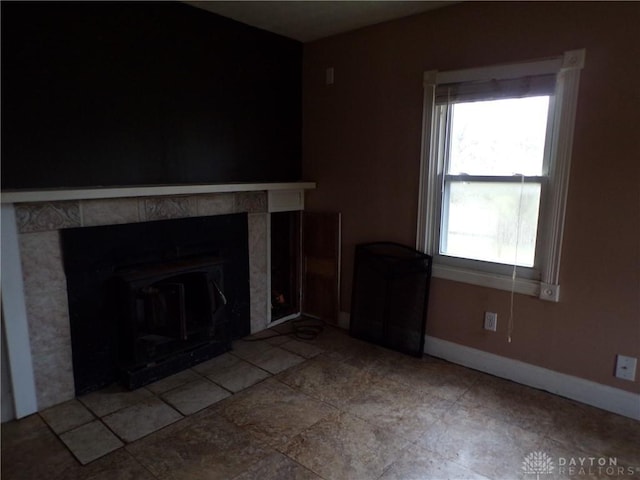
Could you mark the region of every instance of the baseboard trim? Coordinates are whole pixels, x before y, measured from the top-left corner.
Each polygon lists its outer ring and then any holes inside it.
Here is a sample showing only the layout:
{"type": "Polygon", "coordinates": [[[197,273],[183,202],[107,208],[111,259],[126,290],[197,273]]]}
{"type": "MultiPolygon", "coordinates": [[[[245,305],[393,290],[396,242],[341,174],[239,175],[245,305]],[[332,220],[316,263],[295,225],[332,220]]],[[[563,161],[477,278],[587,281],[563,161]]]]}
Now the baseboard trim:
{"type": "Polygon", "coordinates": [[[640,395],[577,377],[565,374],[534,365],[504,357],[430,336],[425,336],[425,353],[454,363],[549,392],[631,418],[640,420],[640,395]]]}

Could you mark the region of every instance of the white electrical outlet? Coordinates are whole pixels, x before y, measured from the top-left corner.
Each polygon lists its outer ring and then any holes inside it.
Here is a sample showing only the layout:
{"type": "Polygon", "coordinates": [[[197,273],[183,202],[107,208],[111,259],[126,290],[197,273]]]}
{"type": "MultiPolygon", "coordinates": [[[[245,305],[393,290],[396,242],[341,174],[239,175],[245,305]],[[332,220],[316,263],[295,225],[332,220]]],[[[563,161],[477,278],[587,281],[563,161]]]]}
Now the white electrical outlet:
{"type": "Polygon", "coordinates": [[[485,330],[494,331],[494,333],[497,329],[497,313],[493,312],[485,312],[484,321],[484,328],[485,330]]]}
{"type": "Polygon", "coordinates": [[[616,369],[615,376],[622,379],[633,381],[635,381],[636,368],[637,364],[637,358],[621,355],[617,355],[616,369]]]}

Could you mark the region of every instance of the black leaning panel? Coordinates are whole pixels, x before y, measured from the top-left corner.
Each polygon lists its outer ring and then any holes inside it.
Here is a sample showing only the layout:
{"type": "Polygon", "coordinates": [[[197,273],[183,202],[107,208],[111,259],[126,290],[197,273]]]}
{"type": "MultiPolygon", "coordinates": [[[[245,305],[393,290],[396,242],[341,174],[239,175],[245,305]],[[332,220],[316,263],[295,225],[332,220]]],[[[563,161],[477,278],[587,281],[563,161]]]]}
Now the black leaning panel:
{"type": "Polygon", "coordinates": [[[209,183],[292,181],[301,180],[301,43],[177,2],[2,2],[2,189],[209,183]]]}
{"type": "Polygon", "coordinates": [[[432,264],[432,257],[407,246],[391,242],[376,242],[356,245],[350,323],[350,334],[355,337],[415,356],[422,356],[424,352],[424,342],[432,264]]]}
{"type": "Polygon", "coordinates": [[[60,231],[64,266],[67,282],[75,386],[77,396],[113,383],[118,377],[117,364],[118,310],[112,301],[118,297],[113,277],[121,270],[132,266],[205,256],[224,258],[224,293],[228,300],[227,309],[234,339],[250,334],[250,305],[247,213],[169,220],[130,224],[64,229],[60,231]]]}

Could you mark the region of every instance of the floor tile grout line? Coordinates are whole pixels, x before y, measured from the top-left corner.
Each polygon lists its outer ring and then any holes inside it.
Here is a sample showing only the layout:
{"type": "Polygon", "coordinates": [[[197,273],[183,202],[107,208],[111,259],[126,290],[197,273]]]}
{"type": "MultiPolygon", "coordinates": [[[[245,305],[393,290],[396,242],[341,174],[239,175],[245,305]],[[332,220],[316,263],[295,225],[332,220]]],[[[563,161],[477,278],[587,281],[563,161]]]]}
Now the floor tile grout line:
{"type": "Polygon", "coordinates": [[[147,472],[155,479],[160,480],[161,477],[160,477],[155,474],[143,463],[135,456],[132,452],[125,448],[126,446],[127,445],[123,446],[125,454],[129,456],[133,461],[147,472]]]}
{"type": "MultiPolygon", "coordinates": [[[[122,442],[122,445],[114,450],[107,452],[88,463],[87,465],[114,452],[125,448],[129,445],[150,435],[160,431],[188,417],[183,415],[153,392],[148,391],[154,396],[179,414],[181,418],[179,418],[172,422],[150,433],[132,441],[128,441],[122,437],[105,422],[104,418],[108,416],[122,411],[126,409],[144,402],[144,400],[121,408],[113,412],[108,413],[101,417],[97,416],[94,411],[85,405],[85,406],[95,417],[93,421],[83,424],[82,426],[86,425],[95,421],[99,422],[120,441],[122,442]]],[[[62,434],[58,434],[54,433],[56,436],[65,446],[76,459],[79,460],[73,451],[66,444],[61,438],[62,434]]],[[[68,430],[71,431],[80,427],[75,427],[74,429],[68,430]]]]}
{"type": "MultiPolygon", "coordinates": [[[[92,393],[98,393],[102,390],[95,390],[97,391],[86,394],[80,397],[74,397],[83,404],[83,406],[89,410],[96,418],[101,419],[111,414],[116,413],[136,404],[142,403],[145,400],[138,401],[134,403],[125,405],[113,411],[108,412],[103,415],[99,415],[99,414],[81,399],[83,397],[92,393]]],[[[157,397],[157,394],[146,388],[146,386],[142,386],[137,389],[120,392],[121,393],[127,393],[136,392],[140,390],[143,390],[147,392],[151,395],[157,397]]],[[[107,388],[114,385],[120,385],[115,382],[104,388],[107,388]]]]}
{"type": "MultiPolygon", "coordinates": [[[[123,439],[104,422],[98,417],[96,417],[89,422],[84,423],[66,431],[58,434],[43,420],[44,422],[56,438],[69,452],[77,462],[84,466],[89,464],[109,454],[119,450],[127,445],[127,442],[123,439]],[[100,423],[122,443],[122,445],[113,450],[105,453],[85,464],[83,464],[76,454],[66,442],[62,438],[63,435],[90,424],[96,421],[100,423]]],[[[42,418],[40,414],[38,415],[42,418]]]]}
{"type": "MultiPolygon", "coordinates": [[[[260,366],[256,364],[251,361],[241,357],[233,353],[233,351],[230,351],[229,353],[240,360],[245,362],[267,373],[268,375],[273,376],[277,375],[270,372],[260,366]]],[[[290,367],[291,368],[294,366],[290,367]]],[[[248,388],[250,387],[245,387],[248,388]]]]}
{"type": "MultiPolygon", "coordinates": [[[[271,447],[267,447],[269,448],[274,451],[273,452],[267,453],[263,455],[264,456],[258,458],[254,461],[248,464],[244,470],[233,476],[230,480],[234,480],[246,474],[252,467],[256,465],[262,461],[270,455],[277,451],[271,447]]],[[[251,436],[250,432],[246,432],[247,434],[251,436]]]]}
{"type": "Polygon", "coordinates": [[[41,412],[35,412],[42,421],[57,438],[64,434],[72,431],[80,427],[91,423],[96,420],[100,420],[100,418],[95,415],[93,411],[89,410],[86,406],[82,406],[87,409],[92,416],[92,419],[63,431],[57,432],[55,430],[43,416],[41,412]]]}
{"type": "Polygon", "coordinates": [[[173,392],[190,384],[199,381],[205,381],[213,384],[223,389],[232,395],[235,393],[230,390],[222,385],[214,381],[207,376],[194,371],[200,378],[195,380],[192,380],[174,387],[161,393],[157,393],[153,392],[156,396],[164,402],[170,403],[164,399],[163,395],[173,392]]]}

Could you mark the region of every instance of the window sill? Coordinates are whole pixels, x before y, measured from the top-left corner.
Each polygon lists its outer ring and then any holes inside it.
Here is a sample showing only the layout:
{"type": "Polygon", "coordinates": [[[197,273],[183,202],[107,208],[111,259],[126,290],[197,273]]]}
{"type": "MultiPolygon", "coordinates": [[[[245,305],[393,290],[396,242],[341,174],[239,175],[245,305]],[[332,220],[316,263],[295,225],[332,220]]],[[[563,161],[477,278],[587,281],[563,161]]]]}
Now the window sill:
{"type": "Polygon", "coordinates": [[[555,302],[559,302],[559,285],[555,285],[545,284],[539,281],[521,278],[516,278],[514,282],[511,277],[507,276],[453,267],[440,264],[434,264],[432,272],[433,277],[464,283],[502,290],[531,296],[535,296],[543,300],[555,302]]]}

